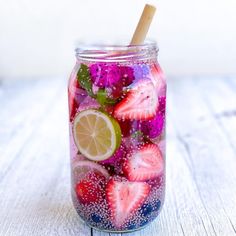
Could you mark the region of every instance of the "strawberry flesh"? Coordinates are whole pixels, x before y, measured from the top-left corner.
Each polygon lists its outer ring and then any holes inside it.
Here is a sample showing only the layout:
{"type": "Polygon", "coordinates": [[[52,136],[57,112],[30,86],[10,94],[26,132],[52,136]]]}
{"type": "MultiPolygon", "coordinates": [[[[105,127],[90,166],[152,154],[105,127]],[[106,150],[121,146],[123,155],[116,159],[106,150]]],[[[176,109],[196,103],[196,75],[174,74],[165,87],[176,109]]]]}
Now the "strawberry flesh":
{"type": "Polygon", "coordinates": [[[159,102],[159,107],[158,111],[162,113],[164,115],[165,115],[166,105],[166,97],[164,96],[162,96],[158,98],[159,102]]]}
{"type": "Polygon", "coordinates": [[[125,176],[131,181],[145,181],[157,178],[159,175],[163,173],[164,169],[164,163],[163,158],[159,149],[156,144],[147,144],[131,152],[127,157],[123,165],[123,171],[125,176]]]}
{"type": "Polygon", "coordinates": [[[132,216],[140,207],[146,199],[150,191],[150,186],[146,183],[130,182],[123,180],[116,179],[112,178],[108,183],[106,189],[106,195],[108,203],[111,213],[112,222],[117,228],[121,228],[132,216]]]}
{"type": "Polygon", "coordinates": [[[162,70],[159,65],[153,65],[151,68],[151,75],[155,84],[157,88],[157,92],[158,96],[166,96],[166,81],[162,70]]]}
{"type": "Polygon", "coordinates": [[[131,88],[126,97],[119,103],[115,106],[114,112],[114,116],[119,119],[126,120],[148,120],[154,117],[158,109],[158,99],[155,88],[151,80],[142,80],[144,81],[139,81],[135,86],[131,88]]]}
{"type": "Polygon", "coordinates": [[[86,97],[87,96],[87,92],[79,87],[79,84],[77,79],[73,79],[75,80],[71,80],[69,84],[68,95],[69,100],[67,101],[69,102],[70,120],[71,121],[73,120],[77,112],[77,110],[80,105],[86,97]]]}
{"type": "Polygon", "coordinates": [[[106,182],[106,178],[98,173],[94,172],[95,173],[91,173],[83,179],[76,185],[75,190],[79,201],[84,204],[88,204],[101,201],[103,197],[105,184],[106,182]]]}

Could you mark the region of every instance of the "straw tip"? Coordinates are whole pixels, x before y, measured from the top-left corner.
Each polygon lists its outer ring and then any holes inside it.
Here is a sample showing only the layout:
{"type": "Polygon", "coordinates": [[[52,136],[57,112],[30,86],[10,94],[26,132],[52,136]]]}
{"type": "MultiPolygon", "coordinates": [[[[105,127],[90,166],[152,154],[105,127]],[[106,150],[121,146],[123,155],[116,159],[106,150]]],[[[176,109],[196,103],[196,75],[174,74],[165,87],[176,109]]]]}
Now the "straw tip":
{"type": "Polygon", "coordinates": [[[130,44],[133,45],[141,44],[143,43],[145,39],[149,28],[156,10],[156,7],[150,4],[146,4],[144,8],[138,24],[136,28],[135,32],[133,36],[130,44]]]}
{"type": "Polygon", "coordinates": [[[145,3],[145,8],[148,8],[153,10],[154,12],[156,9],[155,5],[154,5],[147,3],[146,5],[145,3]]]}

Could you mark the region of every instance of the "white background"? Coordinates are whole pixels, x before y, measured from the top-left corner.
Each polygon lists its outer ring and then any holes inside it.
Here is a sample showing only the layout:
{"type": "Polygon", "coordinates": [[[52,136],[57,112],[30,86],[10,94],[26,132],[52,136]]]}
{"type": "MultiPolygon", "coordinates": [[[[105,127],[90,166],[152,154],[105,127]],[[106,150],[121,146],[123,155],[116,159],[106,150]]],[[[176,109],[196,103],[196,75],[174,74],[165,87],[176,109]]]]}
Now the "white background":
{"type": "MultiPolygon", "coordinates": [[[[74,64],[74,47],[77,39],[99,41],[106,39],[114,42],[118,39],[131,37],[146,1],[140,0],[35,0],[0,0],[0,78],[35,78],[47,76],[68,76],[74,64]]],[[[236,75],[236,0],[161,0],[148,2],[157,5],[157,12],[149,33],[149,37],[157,40],[160,48],[159,58],[161,64],[167,75],[182,76],[223,76],[236,75]]]]}

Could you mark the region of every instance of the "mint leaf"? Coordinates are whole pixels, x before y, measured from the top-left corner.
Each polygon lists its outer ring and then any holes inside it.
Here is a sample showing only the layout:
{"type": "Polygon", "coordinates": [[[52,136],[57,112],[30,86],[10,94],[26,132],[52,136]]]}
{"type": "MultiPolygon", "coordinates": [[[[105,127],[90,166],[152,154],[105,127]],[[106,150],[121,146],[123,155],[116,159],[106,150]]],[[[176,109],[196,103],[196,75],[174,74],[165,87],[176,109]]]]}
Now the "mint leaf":
{"type": "Polygon", "coordinates": [[[143,134],[140,130],[135,131],[134,133],[132,133],[131,137],[135,139],[143,138],[144,135],[143,134]]]}
{"type": "Polygon", "coordinates": [[[115,100],[110,98],[107,98],[106,103],[107,104],[113,105],[114,104],[118,101],[115,100]]]}
{"type": "Polygon", "coordinates": [[[116,103],[116,100],[109,98],[105,89],[99,89],[97,93],[97,97],[96,98],[99,103],[103,106],[105,105],[109,105],[109,104],[111,105],[116,103]]]}
{"type": "Polygon", "coordinates": [[[88,66],[84,64],[82,64],[81,63],[80,68],[77,74],[77,79],[81,87],[85,89],[89,95],[89,96],[94,97],[95,97],[95,96],[92,90],[92,84],[89,72],[88,66]]]}
{"type": "Polygon", "coordinates": [[[105,90],[103,89],[99,89],[97,93],[97,98],[96,98],[99,103],[103,106],[105,104],[106,100],[106,95],[107,95],[105,90]]]}

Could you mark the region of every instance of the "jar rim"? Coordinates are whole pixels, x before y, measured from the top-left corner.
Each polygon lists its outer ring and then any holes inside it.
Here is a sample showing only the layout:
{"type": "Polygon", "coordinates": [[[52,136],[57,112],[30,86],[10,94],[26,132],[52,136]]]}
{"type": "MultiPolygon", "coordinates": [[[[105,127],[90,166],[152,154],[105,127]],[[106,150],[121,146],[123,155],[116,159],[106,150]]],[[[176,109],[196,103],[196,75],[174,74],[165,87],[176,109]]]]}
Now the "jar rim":
{"type": "Polygon", "coordinates": [[[93,60],[100,61],[125,61],[133,59],[140,60],[145,60],[149,59],[156,58],[157,54],[159,50],[156,41],[152,40],[144,40],[146,41],[142,44],[135,45],[117,44],[91,44],[79,43],[79,48],[78,46],[75,50],[77,59],[84,60],[95,61],[93,60]]]}

